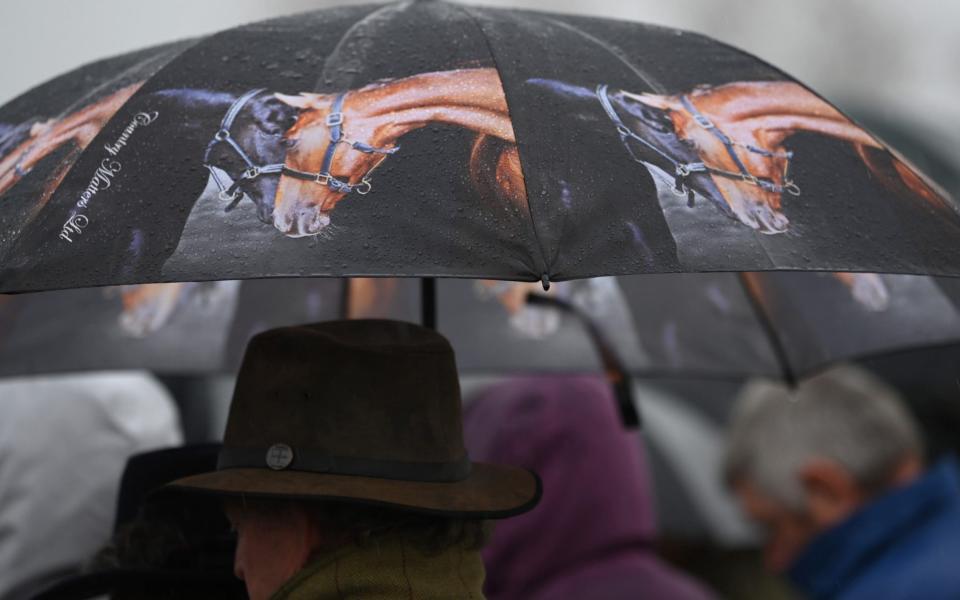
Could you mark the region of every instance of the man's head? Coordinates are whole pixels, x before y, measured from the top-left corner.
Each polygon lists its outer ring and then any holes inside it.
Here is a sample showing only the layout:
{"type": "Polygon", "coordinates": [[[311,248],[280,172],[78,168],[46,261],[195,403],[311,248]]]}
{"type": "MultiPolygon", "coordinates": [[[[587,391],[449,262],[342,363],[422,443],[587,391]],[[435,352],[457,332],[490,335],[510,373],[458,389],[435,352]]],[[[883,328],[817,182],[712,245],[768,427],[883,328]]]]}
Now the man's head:
{"type": "Polygon", "coordinates": [[[266,598],[317,556],[349,544],[360,545],[389,536],[423,549],[424,554],[468,541],[482,529],[481,520],[506,517],[531,509],[541,496],[537,476],[523,469],[470,462],[463,444],[459,387],[453,352],[448,342],[436,332],[411,324],[390,321],[356,320],[274,329],[254,336],[249,345],[239,374],[216,471],[182,479],[169,485],[175,489],[226,495],[228,515],[239,533],[235,570],[245,581],[252,599],[266,598]]]}
{"type": "Polygon", "coordinates": [[[746,513],[767,530],[765,557],[768,567],[778,572],[787,568],[813,537],[839,523],[878,494],[914,478],[922,468],[922,444],[915,423],[891,388],[860,369],[844,365],[803,381],[793,389],[770,382],[748,383],[734,411],[724,469],[725,482],[733,489],[746,513]]]}

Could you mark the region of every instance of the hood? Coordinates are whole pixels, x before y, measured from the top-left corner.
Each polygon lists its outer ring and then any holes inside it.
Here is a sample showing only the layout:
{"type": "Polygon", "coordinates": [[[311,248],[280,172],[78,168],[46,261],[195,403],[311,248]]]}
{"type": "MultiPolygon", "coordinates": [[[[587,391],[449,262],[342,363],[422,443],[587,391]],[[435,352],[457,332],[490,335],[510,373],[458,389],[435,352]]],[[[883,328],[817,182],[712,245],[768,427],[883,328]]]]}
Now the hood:
{"type": "Polygon", "coordinates": [[[656,531],[649,475],[639,435],[622,427],[611,391],[604,379],[586,376],[544,376],[521,378],[495,385],[480,393],[465,411],[465,440],[472,459],[532,468],[542,478],[544,491],[539,505],[529,513],[500,522],[483,554],[488,568],[487,591],[494,598],[499,590],[527,590],[580,566],[615,561],[622,555],[651,554],[648,544],[656,531]]]}

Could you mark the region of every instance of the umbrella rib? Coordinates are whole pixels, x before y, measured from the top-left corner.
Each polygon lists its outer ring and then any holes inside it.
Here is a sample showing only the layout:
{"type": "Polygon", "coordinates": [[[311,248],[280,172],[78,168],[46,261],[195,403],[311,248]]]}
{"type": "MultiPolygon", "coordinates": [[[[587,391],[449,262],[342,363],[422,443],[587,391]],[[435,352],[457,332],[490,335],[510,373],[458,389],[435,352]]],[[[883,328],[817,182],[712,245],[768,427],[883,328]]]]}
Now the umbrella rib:
{"type": "MultiPolygon", "coordinates": [[[[547,253],[540,235],[528,191],[525,163],[519,139],[517,139],[516,144],[520,165],[521,176],[524,183],[524,192],[529,219],[537,247],[540,252],[540,259],[541,263],[539,276],[545,289],[549,289],[550,277],[550,266],[547,261],[547,253]]],[[[500,82],[504,97],[504,102],[507,108],[507,115],[512,128],[513,121],[509,102],[497,58],[490,40],[474,14],[472,8],[458,4],[451,4],[462,12],[473,24],[479,35],[484,41],[500,82]]]]}
{"type": "Polygon", "coordinates": [[[744,273],[738,272],[737,277],[747,298],[751,305],[761,327],[765,334],[781,373],[783,380],[792,387],[796,384],[796,375],[790,364],[786,348],[769,315],[758,300],[746,279],[744,273]]]}

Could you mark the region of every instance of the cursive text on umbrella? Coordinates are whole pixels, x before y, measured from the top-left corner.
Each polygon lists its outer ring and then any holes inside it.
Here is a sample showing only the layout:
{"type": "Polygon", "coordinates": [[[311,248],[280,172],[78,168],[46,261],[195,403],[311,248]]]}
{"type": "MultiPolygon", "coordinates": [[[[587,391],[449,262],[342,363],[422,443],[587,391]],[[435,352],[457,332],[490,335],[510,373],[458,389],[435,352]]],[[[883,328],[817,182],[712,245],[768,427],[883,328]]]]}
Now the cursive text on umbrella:
{"type": "Polygon", "coordinates": [[[153,112],[141,112],[135,115],[113,144],[105,144],[104,148],[109,155],[103,158],[80,195],[69,217],[62,227],[58,237],[69,243],[74,242],[74,236],[81,234],[83,229],[91,222],[85,212],[89,204],[100,191],[112,187],[114,180],[123,168],[121,161],[116,158],[126,146],[132,135],[138,128],[152,124],[159,116],[159,112],[153,112]]]}

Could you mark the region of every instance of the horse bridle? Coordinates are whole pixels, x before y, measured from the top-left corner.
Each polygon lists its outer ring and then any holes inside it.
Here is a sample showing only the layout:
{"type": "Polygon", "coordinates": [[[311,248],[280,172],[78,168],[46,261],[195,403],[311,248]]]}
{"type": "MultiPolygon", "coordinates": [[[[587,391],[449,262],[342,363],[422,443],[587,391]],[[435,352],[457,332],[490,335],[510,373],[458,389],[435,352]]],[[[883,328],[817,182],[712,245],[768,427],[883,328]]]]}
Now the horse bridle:
{"type": "Polygon", "coordinates": [[[220,200],[231,202],[227,209],[232,209],[243,197],[242,186],[247,182],[253,181],[262,175],[282,174],[296,178],[310,180],[322,185],[326,185],[336,192],[366,194],[372,190],[370,175],[387,157],[399,150],[399,146],[388,148],[375,147],[362,142],[347,139],[342,125],[344,121],[342,109],[347,92],[339,93],[324,123],[330,128],[330,139],[320,171],[316,173],[310,173],[291,168],[282,163],[259,165],[252,160],[237,141],[231,135],[230,130],[234,122],[247,103],[257,96],[266,91],[266,87],[247,91],[234,102],[222,119],[218,130],[207,145],[204,156],[204,163],[219,189],[220,200]],[[361,182],[353,185],[330,174],[330,170],[337,147],[341,143],[349,143],[353,149],[366,153],[380,153],[384,157],[371,167],[361,178],[361,182]],[[227,143],[248,167],[228,186],[218,174],[217,169],[227,171],[210,163],[210,154],[218,143],[227,143]]]}
{"type": "Polygon", "coordinates": [[[742,181],[780,195],[785,191],[798,197],[802,191],[789,177],[790,160],[794,157],[792,152],[772,152],[752,145],[735,142],[721,130],[706,116],[699,111],[687,95],[681,97],[681,104],[699,126],[710,132],[722,142],[738,170],[736,172],[707,165],[702,162],[686,162],[678,160],[630,129],[618,115],[609,98],[608,85],[602,84],[596,88],[596,94],[604,110],[615,126],[623,144],[633,160],[640,163],[644,162],[634,152],[628,140],[635,140],[656,153],[672,165],[674,169],[674,193],[687,196],[689,205],[694,206],[694,191],[686,183],[690,176],[697,173],[704,173],[742,181]],[[738,147],[753,153],[772,158],[782,158],[787,160],[782,177],[783,184],[779,184],[772,179],[751,174],[737,153],[738,147]]]}
{"type": "Polygon", "coordinates": [[[347,137],[343,127],[344,117],[342,111],[344,102],[347,92],[341,92],[335,99],[331,107],[330,113],[325,117],[325,124],[330,130],[329,134],[330,140],[320,170],[316,173],[302,171],[284,166],[283,170],[284,174],[303,180],[310,180],[321,185],[325,185],[336,192],[348,194],[355,191],[362,195],[369,193],[372,188],[370,177],[374,170],[382,164],[386,158],[399,150],[401,146],[385,147],[376,147],[360,141],[352,140],[347,137]],[[337,148],[341,144],[348,144],[353,149],[368,154],[382,154],[381,158],[361,177],[360,183],[352,185],[347,181],[335,177],[330,171],[337,148]]]}
{"type": "Polygon", "coordinates": [[[207,167],[219,190],[219,196],[221,200],[231,202],[226,210],[231,210],[243,197],[242,186],[247,182],[252,181],[265,174],[280,174],[283,170],[283,162],[257,166],[231,134],[230,130],[235,120],[247,103],[260,94],[266,91],[265,87],[248,91],[233,102],[222,119],[218,130],[208,144],[205,151],[203,164],[207,167]],[[218,170],[227,171],[210,163],[210,155],[213,149],[220,143],[227,143],[248,167],[238,177],[232,178],[233,182],[229,186],[221,180],[218,170]]]}

